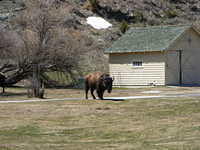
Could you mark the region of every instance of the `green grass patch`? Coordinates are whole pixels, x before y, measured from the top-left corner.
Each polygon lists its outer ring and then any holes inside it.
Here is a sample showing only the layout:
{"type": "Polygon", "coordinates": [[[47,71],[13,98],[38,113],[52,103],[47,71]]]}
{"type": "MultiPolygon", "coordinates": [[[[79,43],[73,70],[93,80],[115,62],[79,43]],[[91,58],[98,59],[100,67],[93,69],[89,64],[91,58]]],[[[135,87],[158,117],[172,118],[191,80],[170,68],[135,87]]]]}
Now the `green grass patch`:
{"type": "Polygon", "coordinates": [[[40,128],[38,126],[28,125],[26,126],[19,126],[14,129],[10,129],[0,130],[0,136],[11,136],[15,137],[26,136],[40,136],[40,128]]]}
{"type": "Polygon", "coordinates": [[[47,75],[50,79],[55,81],[62,85],[67,85],[71,83],[73,81],[69,74],[63,72],[59,72],[55,71],[56,72],[48,72],[47,75]]]}

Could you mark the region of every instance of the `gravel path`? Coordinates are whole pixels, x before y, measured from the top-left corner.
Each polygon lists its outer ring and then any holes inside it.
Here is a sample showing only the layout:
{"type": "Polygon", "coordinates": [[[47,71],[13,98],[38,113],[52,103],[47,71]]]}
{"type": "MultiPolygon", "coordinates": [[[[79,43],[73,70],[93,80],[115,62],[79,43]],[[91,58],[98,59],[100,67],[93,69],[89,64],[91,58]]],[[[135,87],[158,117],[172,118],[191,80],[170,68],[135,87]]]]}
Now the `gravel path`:
{"type": "MultiPolygon", "coordinates": [[[[136,96],[120,97],[104,97],[105,100],[120,101],[132,99],[143,99],[160,98],[164,98],[181,97],[200,97],[200,93],[189,93],[185,94],[169,94],[165,95],[149,96],[136,96]]],[[[85,100],[85,98],[64,98],[62,99],[41,99],[25,100],[14,100],[0,101],[0,103],[25,103],[38,102],[42,102],[59,101],[76,100],[85,100]]]]}

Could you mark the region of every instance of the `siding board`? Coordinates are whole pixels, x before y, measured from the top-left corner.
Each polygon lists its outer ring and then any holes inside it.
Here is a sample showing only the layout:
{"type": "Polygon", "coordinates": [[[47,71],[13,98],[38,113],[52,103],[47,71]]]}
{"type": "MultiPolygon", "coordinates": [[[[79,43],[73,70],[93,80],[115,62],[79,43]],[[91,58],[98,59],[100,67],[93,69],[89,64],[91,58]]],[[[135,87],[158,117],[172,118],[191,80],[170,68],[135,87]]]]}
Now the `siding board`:
{"type": "Polygon", "coordinates": [[[163,53],[153,52],[151,53],[141,53],[133,54],[135,53],[127,54],[110,54],[110,74],[115,77],[114,84],[115,86],[119,86],[121,85],[125,86],[140,85],[149,85],[153,83],[157,85],[164,85],[165,83],[165,72],[164,67],[165,69],[165,64],[164,60],[163,53]],[[142,66],[135,67],[132,64],[133,61],[142,61],[142,66]]]}

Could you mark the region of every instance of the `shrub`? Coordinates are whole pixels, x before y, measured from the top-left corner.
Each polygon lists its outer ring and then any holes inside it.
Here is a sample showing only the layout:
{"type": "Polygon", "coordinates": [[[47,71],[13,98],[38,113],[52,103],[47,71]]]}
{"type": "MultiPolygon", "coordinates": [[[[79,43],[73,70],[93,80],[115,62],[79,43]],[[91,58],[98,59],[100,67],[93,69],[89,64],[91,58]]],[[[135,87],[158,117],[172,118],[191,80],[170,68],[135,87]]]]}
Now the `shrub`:
{"type": "Polygon", "coordinates": [[[96,11],[98,7],[98,1],[96,0],[88,0],[90,5],[90,8],[93,10],[91,11],[96,11]]]}
{"type": "Polygon", "coordinates": [[[176,9],[170,9],[166,11],[166,14],[168,18],[173,18],[179,15],[178,14],[178,13],[176,9]]]}
{"type": "Polygon", "coordinates": [[[122,22],[120,26],[120,30],[123,34],[124,33],[129,29],[129,26],[127,22],[126,21],[122,21],[122,22]]]}
{"type": "Polygon", "coordinates": [[[134,11],[133,14],[134,19],[134,23],[143,22],[144,21],[144,17],[142,12],[138,11],[134,11]]]}

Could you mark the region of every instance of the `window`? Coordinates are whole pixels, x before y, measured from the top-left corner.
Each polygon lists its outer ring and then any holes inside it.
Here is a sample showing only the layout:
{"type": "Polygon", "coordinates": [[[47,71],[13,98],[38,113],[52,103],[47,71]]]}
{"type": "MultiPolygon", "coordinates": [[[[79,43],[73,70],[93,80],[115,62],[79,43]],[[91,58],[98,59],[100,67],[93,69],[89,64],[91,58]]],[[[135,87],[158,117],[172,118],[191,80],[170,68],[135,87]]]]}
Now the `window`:
{"type": "Polygon", "coordinates": [[[142,66],[142,61],[133,61],[132,64],[135,68],[136,67],[142,66]]]}

